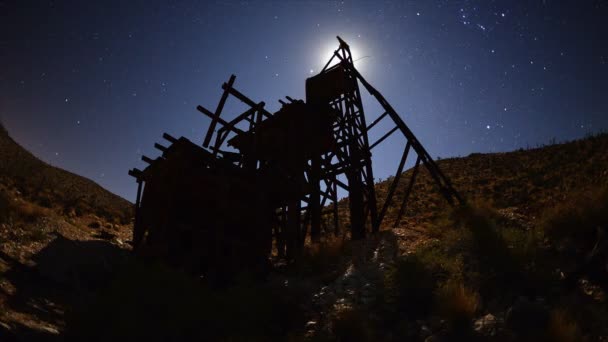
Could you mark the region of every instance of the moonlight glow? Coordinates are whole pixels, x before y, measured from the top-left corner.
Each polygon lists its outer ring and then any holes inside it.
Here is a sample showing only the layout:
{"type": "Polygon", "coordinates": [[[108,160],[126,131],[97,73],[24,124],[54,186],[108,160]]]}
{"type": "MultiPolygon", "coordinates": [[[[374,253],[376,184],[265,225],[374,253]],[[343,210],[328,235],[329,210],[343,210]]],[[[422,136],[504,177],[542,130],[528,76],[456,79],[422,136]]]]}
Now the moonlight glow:
{"type": "MultiPolygon", "coordinates": [[[[102,186],[130,200],[136,200],[133,180],[125,171],[133,167],[145,167],[140,154],[159,155],[150,142],[159,140],[163,132],[201,142],[210,122],[195,109],[198,104],[214,106],[222,92],[221,85],[234,73],[237,77],[235,87],[256,101],[267,101],[269,110],[279,109],[278,98],[305,99],[305,79],[319,73],[338,46],[337,34],[349,44],[356,68],[384,95],[434,157],[464,156],[474,152],[507,151],[549,142],[570,140],[608,128],[608,46],[605,42],[608,33],[606,1],[489,1],[485,0],[351,1],[154,1],[99,1],[42,1],[31,7],[27,1],[0,1],[4,27],[0,41],[0,119],[13,138],[45,161],[97,181],[102,186]]],[[[382,150],[373,150],[374,177],[385,178],[393,173],[404,148],[396,136],[390,136],[382,150]]],[[[370,119],[380,114],[362,88],[363,104],[370,119]]],[[[381,121],[369,134],[374,140],[393,127],[381,121]]],[[[226,117],[240,114],[241,103],[228,102],[226,117]]]]}
{"type": "MultiPolygon", "coordinates": [[[[363,62],[369,56],[365,54],[361,42],[353,42],[346,40],[349,45],[352,57],[355,65],[359,71],[365,71],[364,65],[367,63],[363,62]]],[[[333,41],[329,41],[323,48],[319,54],[321,69],[329,61],[338,47],[337,41],[334,39],[333,41]]],[[[339,60],[336,58],[334,58],[329,66],[335,65],[339,60]]]]}

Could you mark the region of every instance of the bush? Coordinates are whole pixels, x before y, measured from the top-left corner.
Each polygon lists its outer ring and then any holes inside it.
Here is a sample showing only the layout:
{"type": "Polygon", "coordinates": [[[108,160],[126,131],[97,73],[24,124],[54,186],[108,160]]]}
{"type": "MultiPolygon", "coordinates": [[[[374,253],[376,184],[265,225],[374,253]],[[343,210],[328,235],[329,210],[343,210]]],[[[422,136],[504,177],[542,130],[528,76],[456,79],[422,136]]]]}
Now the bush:
{"type": "Polygon", "coordinates": [[[336,267],[345,256],[349,255],[350,251],[350,244],[341,237],[331,237],[327,236],[324,240],[317,244],[306,245],[302,253],[301,257],[297,259],[297,263],[295,269],[300,275],[315,275],[328,276],[327,272],[332,271],[336,271],[336,267]]]}
{"type": "Polygon", "coordinates": [[[586,275],[602,284],[606,284],[608,276],[605,266],[608,261],[608,187],[605,187],[576,194],[567,201],[562,202],[545,212],[540,221],[539,225],[550,244],[557,250],[562,264],[570,265],[570,269],[566,269],[569,280],[574,281],[581,275],[586,275]]]}
{"type": "Polygon", "coordinates": [[[598,241],[598,229],[608,230],[608,187],[604,187],[597,190],[592,190],[585,192],[578,193],[545,212],[541,219],[540,225],[546,236],[555,243],[558,249],[574,254],[589,253],[598,241]]]}
{"type": "Polygon", "coordinates": [[[480,298],[478,294],[465,286],[462,282],[456,281],[450,281],[438,289],[436,299],[438,312],[446,319],[452,330],[457,331],[462,331],[467,330],[471,327],[471,322],[480,306],[480,298]]]}
{"type": "Polygon", "coordinates": [[[14,208],[12,210],[18,218],[28,223],[32,223],[42,217],[47,215],[47,211],[43,208],[33,203],[24,201],[19,201],[21,202],[13,203],[14,208]]]}
{"type": "Polygon", "coordinates": [[[384,302],[388,307],[388,311],[396,311],[397,314],[402,314],[408,317],[423,317],[427,315],[432,308],[434,292],[436,285],[435,279],[417,255],[410,255],[398,260],[385,274],[384,283],[384,302]]]}

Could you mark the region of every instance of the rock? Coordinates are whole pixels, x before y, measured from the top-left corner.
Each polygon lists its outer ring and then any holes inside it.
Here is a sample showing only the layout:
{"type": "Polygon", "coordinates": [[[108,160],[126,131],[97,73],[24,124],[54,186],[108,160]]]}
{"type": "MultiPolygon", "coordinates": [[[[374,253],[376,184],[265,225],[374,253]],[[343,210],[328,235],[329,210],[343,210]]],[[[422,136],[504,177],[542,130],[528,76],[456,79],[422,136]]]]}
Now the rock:
{"type": "Polygon", "coordinates": [[[420,339],[426,340],[426,339],[432,335],[432,331],[430,329],[427,325],[423,325],[420,327],[420,331],[419,333],[420,339]]]}
{"type": "Polygon", "coordinates": [[[48,333],[55,335],[59,335],[60,333],[56,328],[49,326],[42,326],[41,325],[40,330],[45,332],[48,333]]]}
{"type": "Polygon", "coordinates": [[[7,331],[11,331],[12,329],[13,328],[9,325],[1,321],[0,322],[0,327],[1,327],[7,331]]]}
{"type": "Polygon", "coordinates": [[[478,333],[484,336],[494,336],[497,334],[498,324],[498,320],[493,314],[488,314],[478,319],[474,323],[474,330],[478,333]]]}

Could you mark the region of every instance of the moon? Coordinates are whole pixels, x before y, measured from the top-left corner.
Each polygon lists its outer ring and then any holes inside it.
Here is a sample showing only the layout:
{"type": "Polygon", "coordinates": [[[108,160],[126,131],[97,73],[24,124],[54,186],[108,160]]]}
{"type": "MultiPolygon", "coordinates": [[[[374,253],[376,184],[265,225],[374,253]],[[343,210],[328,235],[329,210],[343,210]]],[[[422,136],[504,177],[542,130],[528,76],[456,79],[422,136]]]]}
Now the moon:
{"type": "MultiPolygon", "coordinates": [[[[356,68],[360,71],[362,71],[365,64],[364,59],[370,56],[365,54],[365,50],[360,42],[350,43],[352,42],[346,41],[349,45],[350,51],[356,68]]],[[[324,47],[319,54],[320,60],[323,66],[331,59],[335,51],[339,48],[339,44],[337,40],[331,42],[324,45],[324,47]]],[[[334,58],[329,66],[335,65],[339,60],[336,58],[334,58]]]]}

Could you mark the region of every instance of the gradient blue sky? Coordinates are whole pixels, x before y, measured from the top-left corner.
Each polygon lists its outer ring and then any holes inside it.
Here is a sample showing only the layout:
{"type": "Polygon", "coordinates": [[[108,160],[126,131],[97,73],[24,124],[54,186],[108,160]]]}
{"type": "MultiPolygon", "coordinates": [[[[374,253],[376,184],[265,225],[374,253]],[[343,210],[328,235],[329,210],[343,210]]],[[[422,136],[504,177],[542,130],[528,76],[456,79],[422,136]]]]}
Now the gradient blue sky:
{"type": "MultiPolygon", "coordinates": [[[[140,161],[140,155],[158,156],[152,144],[160,141],[163,132],[201,142],[209,120],[194,109],[198,104],[214,109],[221,94],[221,85],[232,73],[237,75],[235,87],[256,101],[265,101],[269,110],[279,109],[278,99],[286,95],[303,99],[305,79],[320,70],[333,48],[337,47],[336,34],[351,44],[360,71],[386,97],[434,157],[464,156],[474,152],[496,152],[575,138],[608,129],[608,28],[604,21],[608,14],[606,1],[267,1],[37,1],[0,2],[0,119],[17,141],[43,160],[89,178],[132,201],[137,186],[126,170],[146,165],[140,161]]],[[[404,141],[396,136],[374,153],[375,177],[384,179],[395,171],[404,141]]],[[[379,109],[365,96],[368,121],[380,114],[379,109]]],[[[229,104],[226,113],[228,117],[238,109],[239,104],[229,104]]],[[[372,133],[372,137],[382,135],[388,124],[372,133]]]]}

